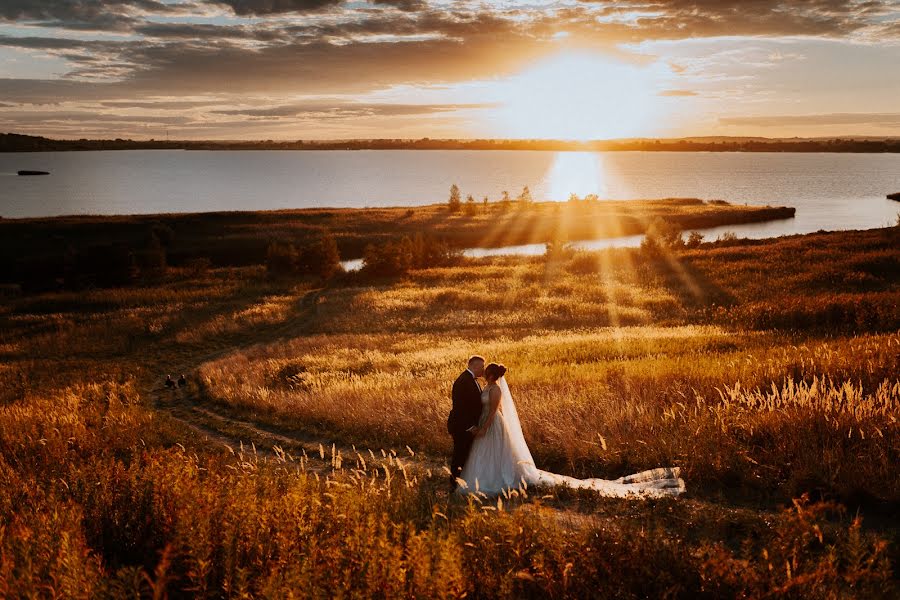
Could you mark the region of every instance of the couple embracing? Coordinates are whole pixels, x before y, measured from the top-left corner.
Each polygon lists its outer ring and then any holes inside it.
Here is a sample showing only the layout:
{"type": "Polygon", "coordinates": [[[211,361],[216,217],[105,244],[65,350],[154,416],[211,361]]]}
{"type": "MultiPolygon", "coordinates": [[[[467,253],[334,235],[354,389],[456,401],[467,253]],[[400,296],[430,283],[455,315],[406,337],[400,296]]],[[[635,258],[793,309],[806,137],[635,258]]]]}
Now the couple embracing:
{"type": "Polygon", "coordinates": [[[648,497],[677,496],[686,489],[677,467],[656,468],[613,480],[595,479],[578,479],[537,469],[525,439],[510,390],[505,379],[506,367],[496,363],[485,365],[485,358],[476,355],[470,358],[466,368],[455,381],[452,388],[452,408],[447,421],[447,428],[453,440],[453,452],[451,460],[451,486],[454,491],[463,494],[479,492],[491,496],[527,485],[550,486],[561,485],[576,488],[592,489],[603,495],[619,497],[648,497]],[[486,383],[483,387],[478,380],[483,377],[486,383]]]}

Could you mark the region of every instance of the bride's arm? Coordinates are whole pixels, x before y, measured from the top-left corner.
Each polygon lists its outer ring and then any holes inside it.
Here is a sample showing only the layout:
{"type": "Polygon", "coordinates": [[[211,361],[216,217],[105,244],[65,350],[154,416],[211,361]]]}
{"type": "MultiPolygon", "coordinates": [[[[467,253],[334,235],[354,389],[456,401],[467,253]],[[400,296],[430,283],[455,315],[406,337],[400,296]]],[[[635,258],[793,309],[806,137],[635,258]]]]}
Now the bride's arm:
{"type": "Polygon", "coordinates": [[[483,425],[478,429],[478,436],[483,435],[490,427],[499,407],[501,399],[501,391],[498,386],[494,386],[489,393],[489,412],[483,425]]]}

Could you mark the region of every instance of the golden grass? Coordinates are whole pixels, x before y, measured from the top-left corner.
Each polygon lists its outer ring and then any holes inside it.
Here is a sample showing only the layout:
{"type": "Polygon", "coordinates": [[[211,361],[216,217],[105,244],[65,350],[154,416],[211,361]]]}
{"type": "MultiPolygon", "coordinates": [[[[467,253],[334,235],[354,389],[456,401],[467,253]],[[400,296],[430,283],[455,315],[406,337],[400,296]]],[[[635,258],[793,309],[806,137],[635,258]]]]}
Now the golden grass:
{"type": "Polygon", "coordinates": [[[484,505],[474,498],[467,506],[441,499],[437,492],[444,477],[411,476],[392,453],[370,454],[311,468],[309,459],[280,452],[265,458],[249,448],[223,455],[171,442],[186,435],[161,415],[142,406],[134,384],[83,384],[0,410],[0,596],[102,598],[186,595],[206,597],[355,597],[456,598],[465,596],[526,597],[757,595],[782,589],[808,597],[854,594],[888,598],[893,590],[886,544],[842,517],[839,507],[799,501],[794,508],[761,518],[748,514],[732,514],[728,521],[683,502],[634,503],[612,499],[597,507],[617,518],[565,518],[525,492],[484,505]],[[736,524],[743,533],[744,547],[734,550],[719,541],[736,524]],[[671,531],[691,532],[689,543],[672,535],[671,531]]]}
{"type": "Polygon", "coordinates": [[[475,350],[511,366],[509,377],[530,446],[539,464],[579,475],[613,477],[662,464],[680,464],[696,490],[726,494],[749,492],[795,494],[824,487],[831,492],[869,494],[892,501],[900,498],[900,479],[892,465],[897,452],[876,450],[900,446],[900,382],[897,378],[899,334],[870,335],[794,346],[790,338],[769,333],[731,333],[716,327],[689,326],[673,328],[646,327],[541,333],[517,339],[450,338],[427,335],[357,335],[314,336],[247,350],[204,365],[200,373],[209,398],[258,419],[284,426],[306,426],[370,445],[410,446],[440,454],[449,452],[449,440],[444,425],[449,407],[449,385],[475,350]],[[815,449],[837,443],[833,464],[825,466],[815,449]],[[794,426],[800,430],[785,439],[771,434],[794,426]],[[824,426],[807,430],[807,424],[820,419],[824,426]]]}
{"type": "Polygon", "coordinates": [[[351,278],[310,295],[310,283],[268,281],[260,269],[216,269],[200,276],[174,272],[156,284],[133,288],[11,297],[0,303],[0,518],[0,597],[286,597],[674,597],[891,597],[896,593],[897,525],[900,390],[895,234],[881,231],[703,248],[655,260],[633,250],[537,259],[491,259],[413,273],[402,280],[362,285],[351,278]],[[474,350],[506,363],[528,440],[541,466],[575,475],[615,476],[660,464],[682,465],[690,493],[677,501],[635,503],[566,490],[528,490],[528,495],[468,504],[447,500],[445,474],[412,468],[420,455],[443,456],[450,444],[445,430],[449,383],[474,350]],[[206,442],[149,403],[146,391],[174,367],[206,361],[191,381],[220,412],[386,451],[356,456],[323,448],[323,459],[233,444],[234,454],[206,442]],[[401,462],[387,449],[408,445],[417,453],[401,462]],[[868,517],[861,524],[832,500],[868,517]]]}

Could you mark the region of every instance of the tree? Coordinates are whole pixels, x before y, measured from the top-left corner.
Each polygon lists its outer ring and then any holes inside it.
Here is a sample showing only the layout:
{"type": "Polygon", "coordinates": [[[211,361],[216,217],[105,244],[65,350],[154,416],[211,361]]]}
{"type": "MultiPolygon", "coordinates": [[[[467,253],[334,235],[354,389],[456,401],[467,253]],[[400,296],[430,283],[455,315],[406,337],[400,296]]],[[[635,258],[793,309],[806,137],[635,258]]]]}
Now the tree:
{"type": "Polygon", "coordinates": [[[518,201],[523,204],[530,204],[533,200],[529,187],[526,184],[523,189],[518,198],[518,201]]]}
{"type": "Polygon", "coordinates": [[[406,274],[413,267],[413,243],[407,236],[398,241],[390,241],[380,245],[370,244],[365,248],[364,253],[362,272],[369,275],[382,276],[394,276],[406,274]]]}
{"type": "Polygon", "coordinates": [[[445,265],[458,254],[445,243],[439,239],[419,233],[412,239],[406,236],[377,245],[371,244],[364,250],[363,273],[375,276],[397,276],[405,274],[411,269],[419,269],[445,265]]]}
{"type": "Polygon", "coordinates": [[[308,237],[298,240],[276,240],[271,242],[267,250],[267,269],[270,274],[280,276],[290,275],[313,276],[328,279],[340,270],[340,257],[335,239],[329,231],[325,230],[311,232],[308,237]]]}
{"type": "Polygon", "coordinates": [[[456,184],[453,184],[450,189],[450,194],[448,202],[449,210],[454,213],[459,211],[461,208],[460,190],[456,184]]]}
{"type": "Polygon", "coordinates": [[[335,238],[327,229],[318,234],[314,236],[298,250],[297,263],[297,270],[299,274],[317,276],[327,280],[340,270],[340,255],[335,238]]]}
{"type": "Polygon", "coordinates": [[[470,194],[467,198],[465,210],[467,216],[474,216],[477,211],[477,206],[475,202],[474,197],[470,194]]]}
{"type": "Polygon", "coordinates": [[[292,243],[280,241],[272,241],[267,248],[267,254],[266,265],[268,273],[272,275],[280,276],[292,274],[295,272],[298,255],[296,249],[292,243]]]}

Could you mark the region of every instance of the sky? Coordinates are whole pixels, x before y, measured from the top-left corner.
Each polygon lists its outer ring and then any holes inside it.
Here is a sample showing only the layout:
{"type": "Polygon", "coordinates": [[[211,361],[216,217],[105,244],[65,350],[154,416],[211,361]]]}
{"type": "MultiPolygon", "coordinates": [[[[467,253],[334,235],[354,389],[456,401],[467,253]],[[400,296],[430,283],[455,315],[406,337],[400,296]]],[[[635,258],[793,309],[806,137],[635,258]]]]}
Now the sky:
{"type": "Polygon", "coordinates": [[[201,139],[491,138],[606,139],[636,137],[727,136],[900,136],[900,0],[627,0],[623,1],[313,0],[0,0],[0,131],[66,138],[201,139]]]}

